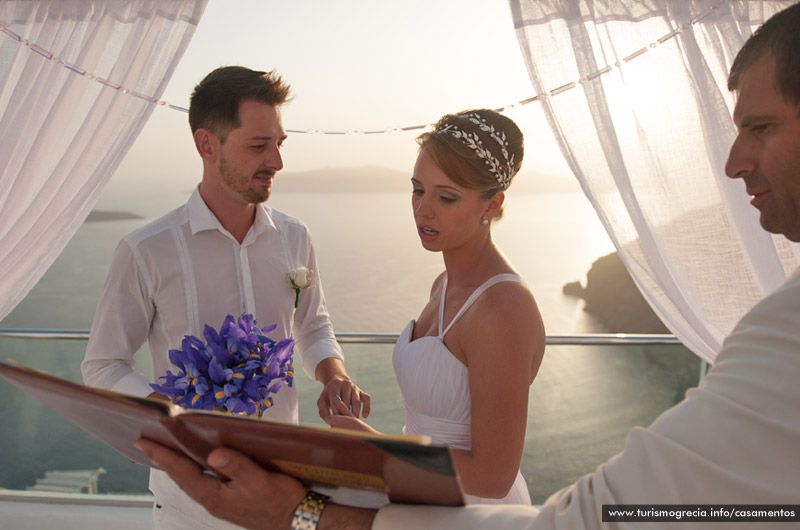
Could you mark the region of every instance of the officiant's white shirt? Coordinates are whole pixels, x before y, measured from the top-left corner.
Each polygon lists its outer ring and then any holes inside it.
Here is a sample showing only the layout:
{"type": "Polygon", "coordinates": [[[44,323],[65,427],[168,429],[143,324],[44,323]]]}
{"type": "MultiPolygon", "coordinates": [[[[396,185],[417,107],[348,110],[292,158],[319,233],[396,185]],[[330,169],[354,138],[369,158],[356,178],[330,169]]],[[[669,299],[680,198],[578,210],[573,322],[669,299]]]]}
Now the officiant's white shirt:
{"type": "MultiPolygon", "coordinates": [[[[225,230],[195,190],[186,204],[122,239],[115,252],[92,326],[85,358],[81,367],[85,384],[139,396],[146,396],[152,392],[149,378],[135,370],[134,354],[147,340],[152,357],[155,379],[169,370],[178,371],[168,360],[168,349],[179,349],[184,335],[190,334],[202,338],[205,323],[218,330],[227,314],[253,313],[260,327],[277,324],[277,329],[268,336],[277,341],[292,334],[296,342],[295,353],[300,355],[305,372],[313,379],[317,363],[328,357],[343,358],[341,349],[335,339],[325,302],[314,251],[307,227],[298,220],[262,204],[257,207],[255,222],[241,244],[225,230]],[[298,307],[295,311],[295,291],[289,280],[289,272],[300,265],[314,272],[312,287],[300,291],[298,307]]],[[[298,423],[298,408],[296,388],[284,385],[264,418],[298,423]]],[[[156,472],[151,478],[151,487],[158,499],[168,478],[156,472]]],[[[183,494],[170,487],[170,496],[183,494]]],[[[198,505],[194,505],[194,512],[206,512],[198,505]]],[[[303,378],[296,378],[295,383],[304,384],[303,378]]]]}

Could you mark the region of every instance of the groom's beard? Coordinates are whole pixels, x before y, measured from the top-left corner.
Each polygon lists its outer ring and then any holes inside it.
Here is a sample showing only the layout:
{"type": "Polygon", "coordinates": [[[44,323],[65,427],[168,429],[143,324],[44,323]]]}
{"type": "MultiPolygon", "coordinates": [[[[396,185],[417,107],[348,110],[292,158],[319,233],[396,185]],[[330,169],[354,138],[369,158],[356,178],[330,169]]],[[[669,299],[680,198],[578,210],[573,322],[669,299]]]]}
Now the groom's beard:
{"type": "Polygon", "coordinates": [[[256,204],[264,202],[268,200],[271,194],[271,189],[272,181],[276,173],[275,171],[265,170],[258,171],[251,176],[249,176],[232,165],[228,161],[224,156],[220,156],[219,169],[220,176],[225,184],[234,191],[238,193],[245,201],[252,204],[256,204]]]}

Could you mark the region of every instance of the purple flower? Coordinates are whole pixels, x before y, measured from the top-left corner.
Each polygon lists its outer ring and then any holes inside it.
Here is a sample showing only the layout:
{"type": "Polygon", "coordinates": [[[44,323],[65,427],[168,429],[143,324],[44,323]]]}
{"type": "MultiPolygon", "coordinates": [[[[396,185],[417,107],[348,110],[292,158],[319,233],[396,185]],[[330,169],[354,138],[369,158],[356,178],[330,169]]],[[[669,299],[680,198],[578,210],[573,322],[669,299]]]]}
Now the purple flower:
{"type": "Polygon", "coordinates": [[[169,360],[180,370],[177,374],[167,371],[166,375],[159,378],[166,381],[161,385],[152,384],[151,388],[167,397],[174,403],[190,408],[210,410],[214,408],[239,414],[260,414],[273,405],[272,395],[280,390],[284,382],[292,386],[294,371],[292,364],[294,345],[293,338],[286,338],[276,342],[265,335],[277,329],[277,324],[259,329],[256,321],[251,314],[243,314],[237,319],[228,314],[220,327],[219,332],[209,325],[203,326],[205,342],[189,334],[182,340],[181,349],[169,350],[169,360]]]}
{"type": "Polygon", "coordinates": [[[166,379],[166,383],[163,385],[152,384],[151,387],[157,392],[173,400],[178,397],[184,396],[186,392],[186,384],[177,384],[178,379],[185,380],[185,376],[182,372],[178,375],[172,374],[172,371],[167,371],[166,375],[161,377],[160,379],[166,379]]]}
{"type": "MultiPolygon", "coordinates": [[[[239,317],[238,322],[239,328],[246,334],[251,334],[255,326],[256,322],[252,314],[243,314],[239,317]]],[[[256,333],[260,333],[260,331],[256,326],[255,331],[256,333]]]]}

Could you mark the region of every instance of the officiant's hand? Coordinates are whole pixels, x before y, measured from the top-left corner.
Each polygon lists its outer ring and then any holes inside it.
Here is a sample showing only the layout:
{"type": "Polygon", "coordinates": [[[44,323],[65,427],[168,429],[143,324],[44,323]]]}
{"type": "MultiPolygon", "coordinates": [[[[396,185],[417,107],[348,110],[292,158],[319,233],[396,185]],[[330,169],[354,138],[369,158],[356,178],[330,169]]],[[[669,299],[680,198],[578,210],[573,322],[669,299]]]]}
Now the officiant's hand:
{"type": "Polygon", "coordinates": [[[267,528],[265,521],[272,521],[275,528],[288,528],[295,508],[308,492],[298,481],[285,475],[267,472],[239,453],[223,449],[210,452],[207,462],[209,467],[229,478],[229,480],[221,480],[215,476],[206,473],[196,463],[165,447],[146,439],[139,439],[134,443],[137,448],[147,454],[151,461],[168,474],[181,489],[215,516],[235,523],[246,528],[267,528]],[[280,490],[280,496],[274,493],[280,490]]]}
{"type": "Polygon", "coordinates": [[[324,388],[317,402],[320,416],[325,422],[329,416],[340,414],[342,410],[341,406],[342,402],[349,413],[358,418],[361,414],[365,419],[369,416],[371,409],[371,398],[369,394],[363,391],[351,381],[347,375],[342,362],[337,358],[327,358],[319,363],[315,373],[317,380],[323,383],[324,388]]]}
{"type": "MultiPolygon", "coordinates": [[[[241,453],[227,449],[216,449],[210,453],[207,462],[209,467],[229,478],[225,481],[206,473],[193,461],[163,446],[145,439],[140,439],[135,442],[136,447],[147,454],[151,461],[167,473],[179,487],[214,516],[253,530],[281,530],[290,528],[295,509],[308,491],[296,480],[286,475],[266,471],[241,453]]],[[[376,511],[345,506],[329,503],[323,512],[317,530],[343,529],[364,530],[371,528],[376,511]]]]}

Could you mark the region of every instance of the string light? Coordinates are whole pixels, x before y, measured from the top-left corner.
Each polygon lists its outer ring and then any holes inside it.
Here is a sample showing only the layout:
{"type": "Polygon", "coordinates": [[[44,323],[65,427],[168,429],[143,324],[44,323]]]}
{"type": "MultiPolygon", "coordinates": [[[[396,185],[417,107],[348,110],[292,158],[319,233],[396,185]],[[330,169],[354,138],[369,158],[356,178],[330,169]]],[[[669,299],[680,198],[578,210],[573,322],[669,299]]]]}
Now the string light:
{"type": "MultiPolygon", "coordinates": [[[[705,11],[694,16],[687,25],[682,24],[655,41],[643,46],[612,65],[608,65],[584,76],[578,80],[567,83],[541,94],[494,109],[499,112],[503,112],[570,91],[578,86],[595,80],[627,64],[668,41],[712,14],[718,7],[731,0],[720,0],[705,11]]],[[[79,66],[68,62],[56,56],[51,52],[26,39],[4,24],[0,23],[0,31],[28,48],[33,52],[48,60],[53,61],[75,74],[97,82],[107,87],[157,105],[188,114],[188,109],[122,86],[88,72],[79,66]]],[[[351,129],[338,130],[306,129],[287,129],[287,133],[334,135],[367,135],[410,131],[428,128],[433,124],[417,124],[419,125],[389,127],[382,129],[367,130],[351,129]]]]}

